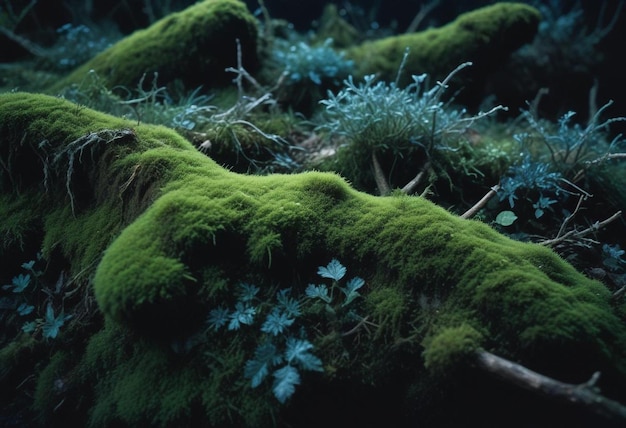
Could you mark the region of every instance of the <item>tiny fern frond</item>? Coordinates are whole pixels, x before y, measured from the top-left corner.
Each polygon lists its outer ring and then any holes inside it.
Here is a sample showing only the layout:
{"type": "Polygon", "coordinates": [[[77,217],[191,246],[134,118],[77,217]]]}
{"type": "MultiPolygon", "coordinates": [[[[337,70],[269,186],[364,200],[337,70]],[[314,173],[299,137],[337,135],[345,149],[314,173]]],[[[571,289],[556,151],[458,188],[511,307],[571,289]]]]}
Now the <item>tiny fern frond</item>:
{"type": "Polygon", "coordinates": [[[318,298],[322,300],[327,303],[331,303],[331,298],[328,292],[328,289],[326,285],[319,285],[309,284],[305,291],[307,297],[312,298],[318,298]]]}
{"type": "Polygon", "coordinates": [[[275,379],[273,385],[273,391],[276,398],[283,404],[295,391],[295,386],[300,384],[300,376],[297,369],[291,365],[287,365],[277,370],[273,374],[275,379]]]}
{"type": "Polygon", "coordinates": [[[254,388],[258,386],[268,374],[271,367],[282,362],[282,357],[279,353],[278,355],[276,346],[270,342],[266,342],[266,343],[259,345],[256,350],[254,359],[246,362],[244,369],[244,377],[251,379],[251,386],[254,388]]]}
{"type": "Polygon", "coordinates": [[[309,341],[290,337],[287,339],[285,357],[288,364],[296,364],[306,370],[317,371],[323,371],[322,363],[319,358],[309,352],[314,346],[309,341]]]}

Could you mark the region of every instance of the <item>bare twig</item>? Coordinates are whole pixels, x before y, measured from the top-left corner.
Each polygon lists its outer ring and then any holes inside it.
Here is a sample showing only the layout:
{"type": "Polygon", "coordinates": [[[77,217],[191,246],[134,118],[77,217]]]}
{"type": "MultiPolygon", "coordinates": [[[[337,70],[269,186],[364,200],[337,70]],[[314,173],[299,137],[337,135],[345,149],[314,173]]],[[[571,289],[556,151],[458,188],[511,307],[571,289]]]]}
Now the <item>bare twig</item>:
{"type": "Polygon", "coordinates": [[[23,48],[25,50],[32,55],[36,57],[47,57],[47,51],[43,48],[35,43],[23,37],[16,34],[11,30],[5,27],[0,26],[0,33],[23,48]]]}
{"type": "Polygon", "coordinates": [[[419,27],[421,23],[428,14],[440,4],[440,0],[433,0],[428,3],[422,4],[418,12],[411,22],[407,29],[405,33],[412,33],[416,31],[419,27]]]}
{"type": "Polygon", "coordinates": [[[381,166],[379,162],[375,152],[372,152],[372,161],[374,172],[374,176],[380,195],[383,196],[389,194],[391,190],[389,185],[385,177],[381,166]]]}
{"type": "Polygon", "coordinates": [[[499,184],[491,187],[490,191],[485,194],[477,203],[464,213],[460,217],[466,219],[472,218],[481,208],[483,208],[490,199],[497,194],[497,192],[500,188],[499,184]]]}
{"type": "Polygon", "coordinates": [[[586,162],[587,165],[593,165],[601,163],[608,160],[615,159],[621,159],[626,158],[626,153],[609,153],[599,158],[589,161],[586,162]]]}
{"type": "Polygon", "coordinates": [[[419,184],[422,180],[425,174],[430,168],[430,162],[426,162],[426,163],[423,167],[414,178],[405,185],[401,190],[406,194],[411,194],[414,190],[419,184]]]}
{"type": "Polygon", "coordinates": [[[533,371],[523,366],[482,350],[477,352],[475,360],[477,367],[510,383],[548,398],[579,406],[596,414],[612,420],[626,421],[626,407],[620,403],[612,400],[600,394],[596,385],[600,373],[596,371],[588,381],[578,385],[561,382],[533,371]]]}
{"type": "Polygon", "coordinates": [[[566,233],[560,237],[552,239],[539,242],[540,245],[548,246],[552,246],[556,244],[560,243],[568,239],[573,238],[580,239],[587,235],[597,231],[601,229],[621,216],[622,211],[618,211],[608,218],[603,221],[595,223],[586,229],[580,231],[572,230],[566,233]]]}

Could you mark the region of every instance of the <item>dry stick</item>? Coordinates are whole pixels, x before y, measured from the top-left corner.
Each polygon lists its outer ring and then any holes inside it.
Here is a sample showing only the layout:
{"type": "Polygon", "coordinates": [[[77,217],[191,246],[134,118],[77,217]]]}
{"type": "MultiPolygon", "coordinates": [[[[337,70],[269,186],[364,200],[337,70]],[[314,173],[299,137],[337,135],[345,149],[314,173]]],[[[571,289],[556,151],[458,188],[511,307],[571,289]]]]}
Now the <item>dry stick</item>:
{"type": "Polygon", "coordinates": [[[564,241],[570,237],[581,238],[602,228],[614,221],[620,217],[622,213],[621,209],[608,218],[603,221],[595,223],[586,229],[579,232],[573,230],[559,237],[549,240],[538,242],[538,244],[547,246],[551,246],[559,243],[564,241]]]}
{"type": "Polygon", "coordinates": [[[567,217],[565,219],[562,223],[558,232],[555,239],[558,239],[562,234],[565,229],[569,223],[575,216],[578,212],[582,204],[582,203],[586,198],[585,194],[581,194],[577,203],[575,210],[567,217]]]}
{"type": "Polygon", "coordinates": [[[372,160],[374,172],[374,176],[380,195],[383,196],[389,194],[391,190],[388,184],[381,167],[375,152],[374,150],[372,153],[372,160]]]}
{"type": "Polygon", "coordinates": [[[475,362],[478,367],[508,382],[546,397],[568,403],[578,405],[597,414],[613,420],[626,420],[626,407],[620,403],[612,400],[598,393],[595,384],[600,376],[600,372],[595,372],[589,381],[578,385],[561,382],[533,371],[525,367],[485,351],[477,351],[475,362]]]}
{"type": "Polygon", "coordinates": [[[0,26],[0,33],[9,39],[16,43],[23,48],[29,53],[34,56],[39,57],[47,57],[47,51],[43,48],[35,43],[27,39],[16,34],[12,31],[4,26],[0,26]]]}
{"type": "Polygon", "coordinates": [[[413,19],[405,32],[407,34],[415,32],[421,23],[430,12],[440,4],[440,0],[434,0],[426,4],[422,4],[419,11],[413,19]]]}
{"type": "Polygon", "coordinates": [[[461,218],[468,219],[472,217],[482,208],[483,208],[490,199],[498,193],[496,192],[500,189],[500,185],[496,185],[491,187],[490,191],[485,194],[482,199],[477,202],[477,203],[464,213],[461,216],[461,218]]]}
{"type": "Polygon", "coordinates": [[[418,174],[401,189],[405,194],[409,194],[413,192],[413,191],[421,181],[423,178],[425,174],[430,167],[430,162],[426,162],[425,164],[418,174]]]}
{"type": "Polygon", "coordinates": [[[591,161],[587,161],[586,164],[588,165],[592,165],[596,164],[601,163],[607,160],[616,159],[626,158],[626,153],[610,153],[612,154],[607,154],[601,157],[591,161]]]}

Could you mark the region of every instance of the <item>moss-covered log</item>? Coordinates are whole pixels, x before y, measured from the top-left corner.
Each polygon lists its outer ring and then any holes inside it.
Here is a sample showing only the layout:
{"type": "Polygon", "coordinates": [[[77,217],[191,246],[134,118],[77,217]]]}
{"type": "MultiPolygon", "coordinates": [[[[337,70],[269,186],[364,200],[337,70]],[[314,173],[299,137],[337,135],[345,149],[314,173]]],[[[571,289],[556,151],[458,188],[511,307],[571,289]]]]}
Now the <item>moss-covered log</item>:
{"type": "Polygon", "coordinates": [[[148,82],[152,82],[154,73],[157,73],[158,85],[163,86],[177,79],[183,82],[189,90],[199,86],[210,87],[220,87],[230,83],[233,76],[224,70],[237,65],[237,39],[240,43],[245,67],[251,72],[258,66],[257,51],[257,21],[248,10],[244,3],[238,0],[204,0],[180,12],[170,14],[145,29],[139,30],[117,42],[112,46],[77,68],[66,77],[58,81],[47,91],[52,93],[57,92],[73,84],[79,84],[84,81],[91,70],[104,80],[109,88],[120,86],[134,89],[145,73],[148,82]]]}
{"type": "MultiPolygon", "coordinates": [[[[309,425],[351,421],[408,426],[427,420],[432,409],[456,405],[465,422],[479,417],[496,420],[529,399],[501,392],[495,382],[483,381],[477,387],[466,363],[477,349],[486,349],[564,381],[581,382],[598,370],[607,381],[598,385],[618,399],[625,398],[619,387],[626,379],[626,325],[612,305],[610,293],[601,283],[589,280],[547,248],[510,240],[479,221],[460,219],[422,198],[403,196],[377,197],[358,192],[336,174],[312,172],[293,175],[245,176],[224,170],[172,130],[116,119],[49,96],[14,93],[0,95],[1,219],[0,227],[2,270],[14,269],[24,260],[12,258],[22,248],[43,247],[43,253],[92,286],[106,325],[94,332],[71,322],[58,340],[73,344],[71,335],[81,336],[74,350],[51,360],[55,370],[32,369],[40,381],[38,391],[50,390],[49,381],[63,379],[64,388],[54,394],[37,393],[37,408],[50,425],[67,409],[81,408],[87,425],[96,426],[170,426],[174,425],[233,426],[309,425]],[[244,369],[262,343],[281,339],[258,327],[277,306],[275,292],[285,289],[300,305],[291,336],[309,341],[324,370],[301,373],[301,384],[286,405],[275,399],[270,379],[252,389],[244,369]],[[336,286],[315,273],[335,257],[348,269],[346,278],[359,276],[366,281],[352,301],[344,300],[350,291],[341,279],[336,286]],[[229,328],[204,323],[213,309],[241,306],[229,313],[229,328]],[[315,303],[306,291],[308,284],[329,284],[329,304],[315,303]],[[260,288],[251,298],[242,293],[241,282],[260,288]],[[473,392],[466,397],[440,395],[454,388],[473,392]],[[246,307],[256,313],[254,323],[244,315],[246,307]]],[[[4,379],[8,379],[22,346],[8,345],[0,353],[4,379]]],[[[435,412],[438,419],[429,426],[454,422],[455,415],[435,412]]],[[[560,421],[573,417],[562,411],[560,421]]]]}
{"type": "MultiPolygon", "coordinates": [[[[498,68],[507,56],[522,45],[531,41],[536,33],[541,16],[538,10],[528,5],[520,3],[498,2],[493,5],[487,6],[461,15],[454,21],[444,26],[410,34],[405,34],[367,42],[347,50],[347,57],[354,60],[360,75],[375,74],[388,81],[394,81],[406,49],[410,51],[404,69],[405,79],[409,80],[410,75],[426,73],[435,79],[441,80],[461,63],[468,61],[474,62],[474,67],[463,74],[473,80],[484,78],[487,72],[498,68]]],[[[473,86],[478,86],[474,80],[473,86]]]]}

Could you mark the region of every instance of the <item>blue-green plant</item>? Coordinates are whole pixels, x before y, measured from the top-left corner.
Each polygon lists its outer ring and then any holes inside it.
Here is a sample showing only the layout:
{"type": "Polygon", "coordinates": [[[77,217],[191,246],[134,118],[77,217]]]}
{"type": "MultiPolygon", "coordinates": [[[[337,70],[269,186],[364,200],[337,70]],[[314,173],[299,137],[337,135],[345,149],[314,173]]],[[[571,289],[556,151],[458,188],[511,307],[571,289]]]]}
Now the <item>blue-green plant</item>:
{"type": "Polygon", "coordinates": [[[330,306],[327,309],[334,312],[336,310],[330,305],[336,301],[335,296],[338,289],[344,296],[344,300],[340,304],[341,308],[347,306],[356,298],[360,296],[358,291],[364,284],[364,280],[358,276],[351,279],[342,287],[340,282],[346,273],[346,268],[336,259],[332,259],[326,267],[320,266],[317,274],[323,278],[327,278],[333,280],[330,289],[324,284],[319,285],[309,284],[305,292],[308,298],[318,299],[330,306]]]}
{"type": "Polygon", "coordinates": [[[454,145],[475,121],[505,107],[498,106],[485,113],[481,112],[476,115],[467,115],[465,109],[454,109],[449,101],[443,102],[443,96],[451,79],[462,69],[471,65],[471,63],[463,63],[450,73],[443,81],[438,83],[431,88],[427,87],[427,74],[413,75],[411,84],[401,88],[398,83],[405,62],[408,55],[408,50],[404,57],[395,82],[378,81],[375,75],[367,75],[361,83],[355,83],[351,75],[344,82],[343,88],[336,94],[329,91],[326,99],[319,101],[325,108],[318,128],[344,140],[338,152],[348,159],[347,171],[342,171],[352,180],[362,175],[362,171],[370,171],[369,164],[373,164],[376,182],[380,193],[384,194],[389,192],[387,180],[380,170],[377,159],[382,155],[391,155],[396,161],[420,152],[428,162],[437,152],[455,150],[454,145]]]}
{"type": "MultiPolygon", "coordinates": [[[[272,390],[276,398],[283,404],[294,392],[296,385],[300,383],[300,376],[298,369],[307,370],[322,371],[322,362],[309,351],[314,347],[307,339],[295,337],[289,329],[302,313],[300,309],[300,301],[290,296],[291,289],[283,289],[276,293],[274,305],[266,316],[260,327],[260,331],[264,333],[256,349],[253,359],[247,361],[244,368],[244,377],[251,380],[251,385],[254,389],[259,386],[272,369],[274,380],[272,390]]],[[[210,311],[207,322],[212,330],[217,331],[226,325],[228,330],[238,330],[244,325],[253,325],[260,310],[260,302],[258,297],[259,287],[246,283],[240,283],[238,297],[233,309],[226,309],[222,305],[210,311]]]]}
{"type": "MultiPolygon", "coordinates": [[[[498,194],[501,201],[507,200],[511,208],[515,208],[515,201],[521,197],[530,202],[534,202],[537,208],[541,207],[546,208],[550,205],[551,197],[546,201],[547,196],[542,195],[557,195],[563,191],[559,184],[563,176],[560,172],[552,170],[551,165],[547,163],[533,160],[530,155],[526,154],[522,158],[520,162],[515,164],[510,167],[507,175],[501,180],[500,187],[498,194]],[[544,198],[542,202],[539,201],[544,198]]],[[[537,212],[539,218],[543,213],[537,212]]]]}
{"type": "Polygon", "coordinates": [[[10,291],[13,295],[9,307],[14,308],[22,323],[21,330],[26,333],[33,334],[40,331],[44,339],[55,339],[67,320],[72,319],[72,314],[65,314],[62,308],[57,312],[52,303],[54,295],[61,295],[65,276],[61,274],[54,289],[48,289],[45,285],[42,278],[43,272],[37,269],[37,264],[42,261],[42,256],[38,253],[37,258],[21,264],[21,268],[26,272],[13,276],[11,284],[2,285],[3,290],[10,291]],[[45,311],[37,305],[41,293],[48,295],[45,311]],[[34,314],[35,319],[27,319],[34,314]],[[25,317],[27,321],[22,321],[25,317]]]}
{"type": "Polygon", "coordinates": [[[290,84],[312,83],[317,86],[326,83],[338,84],[354,71],[354,61],[345,58],[344,54],[332,48],[333,39],[328,38],[321,45],[313,46],[303,41],[293,42],[282,39],[275,39],[273,47],[273,59],[284,71],[290,84]]]}
{"type": "Polygon", "coordinates": [[[551,123],[543,121],[538,118],[534,108],[523,110],[521,114],[534,133],[522,133],[515,136],[524,150],[530,149],[537,141],[547,149],[552,170],[562,173],[564,177],[573,180],[575,175],[604,159],[610,158],[611,153],[623,142],[622,135],[615,136],[611,141],[607,140],[608,130],[614,122],[626,121],[626,117],[614,117],[607,119],[602,119],[603,114],[614,102],[609,101],[592,114],[585,125],[573,122],[577,112],[569,111],[560,117],[555,127],[551,123]]]}
{"type": "Polygon", "coordinates": [[[619,244],[612,245],[608,244],[602,244],[602,261],[604,266],[611,271],[616,271],[623,270],[626,266],[626,261],[623,257],[626,252],[625,250],[621,249],[619,244]]]}
{"type": "Polygon", "coordinates": [[[106,34],[102,31],[81,24],[77,25],[70,23],[63,25],[56,30],[58,37],[54,45],[49,49],[48,56],[48,60],[52,62],[52,66],[60,70],[70,70],[90,59],[97,54],[112,45],[121,35],[115,32],[109,30],[106,34]]]}
{"type": "Polygon", "coordinates": [[[296,323],[305,313],[311,311],[310,302],[319,299],[335,314],[338,309],[346,307],[359,296],[358,290],[364,285],[364,280],[356,276],[340,287],[340,282],[345,275],[347,269],[336,259],[332,259],[328,265],[319,267],[318,274],[333,281],[330,290],[324,285],[309,284],[305,292],[305,296],[297,297],[292,294],[292,287],[278,290],[271,302],[264,302],[259,295],[260,287],[246,283],[239,283],[236,300],[230,309],[220,305],[210,311],[207,320],[208,329],[216,333],[224,328],[228,331],[237,331],[246,326],[260,325],[259,329],[262,334],[257,343],[253,358],[245,362],[243,374],[253,388],[258,388],[271,373],[273,378],[272,393],[283,404],[295,391],[295,387],[301,383],[300,370],[323,372],[322,360],[313,354],[314,345],[307,339],[306,326],[304,322],[296,323]],[[335,294],[343,293],[344,299],[336,299],[335,294]],[[262,314],[266,314],[262,321],[257,321],[262,314]]]}

